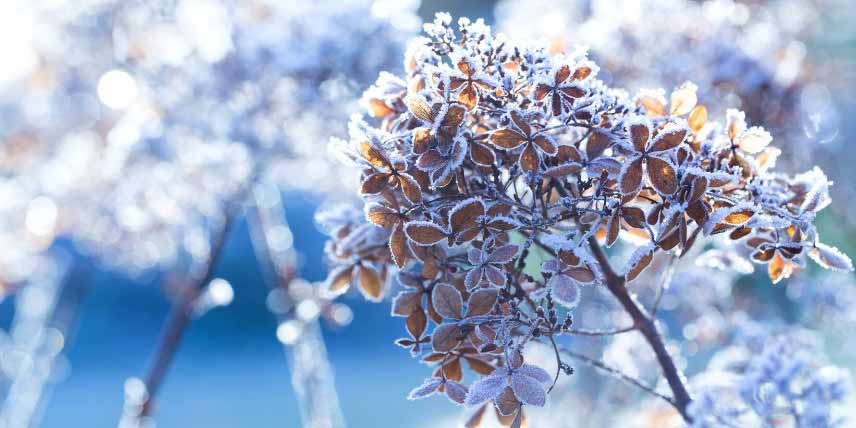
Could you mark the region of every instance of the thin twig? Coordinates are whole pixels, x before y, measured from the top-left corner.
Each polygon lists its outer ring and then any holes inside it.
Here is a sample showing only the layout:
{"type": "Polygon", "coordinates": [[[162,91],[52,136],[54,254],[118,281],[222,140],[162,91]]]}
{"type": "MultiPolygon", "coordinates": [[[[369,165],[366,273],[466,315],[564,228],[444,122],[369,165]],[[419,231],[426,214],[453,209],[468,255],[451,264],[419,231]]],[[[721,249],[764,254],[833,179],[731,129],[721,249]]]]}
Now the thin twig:
{"type": "Polygon", "coordinates": [[[140,417],[149,416],[153,409],[153,403],[176,352],[185,330],[191,320],[192,306],[201,289],[212,280],[217,263],[223,251],[224,246],[234,221],[235,213],[228,213],[226,218],[213,244],[210,256],[206,264],[204,273],[185,287],[179,295],[179,301],[173,305],[167,321],[162,330],[162,334],[151,366],[145,378],[145,383],[147,395],[140,413],[140,417]]]}
{"type": "Polygon", "coordinates": [[[673,406],[678,406],[674,399],[658,392],[652,387],[645,384],[641,381],[614,368],[599,360],[580,354],[576,353],[565,348],[561,348],[561,352],[573,358],[604,371],[613,376],[644,391],[664,400],[673,406]]]}
{"type": "Polygon", "coordinates": [[[622,328],[610,330],[598,330],[576,329],[571,329],[565,330],[565,332],[572,335],[589,336],[608,336],[620,334],[632,331],[636,329],[636,325],[622,328]]]}

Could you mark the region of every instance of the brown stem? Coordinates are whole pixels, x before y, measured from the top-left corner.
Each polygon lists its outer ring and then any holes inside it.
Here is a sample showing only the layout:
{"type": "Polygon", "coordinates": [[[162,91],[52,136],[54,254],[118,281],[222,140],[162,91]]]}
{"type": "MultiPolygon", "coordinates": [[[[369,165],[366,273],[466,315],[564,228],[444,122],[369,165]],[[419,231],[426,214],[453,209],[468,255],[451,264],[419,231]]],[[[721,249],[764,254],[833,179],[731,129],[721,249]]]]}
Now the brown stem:
{"type": "Polygon", "coordinates": [[[213,243],[211,253],[206,265],[204,273],[189,283],[182,289],[177,302],[172,307],[168,319],[162,330],[162,334],[151,366],[145,378],[147,396],[140,412],[140,417],[149,416],[153,410],[154,399],[157,394],[178,347],[184,332],[191,321],[192,306],[201,289],[212,280],[217,263],[222,253],[225,242],[234,221],[235,213],[229,213],[216,239],[213,243]]]}
{"type": "Polygon", "coordinates": [[[690,423],[691,419],[687,412],[687,408],[691,401],[690,396],[683,382],[682,376],[668,352],[652,318],[648,316],[645,312],[630,295],[627,290],[624,277],[615,273],[601,248],[593,238],[589,238],[589,244],[604,273],[607,287],[611,293],[616,298],[633,320],[634,324],[654,351],[662,372],[666,378],[674,397],[675,406],[685,420],[690,423]]]}

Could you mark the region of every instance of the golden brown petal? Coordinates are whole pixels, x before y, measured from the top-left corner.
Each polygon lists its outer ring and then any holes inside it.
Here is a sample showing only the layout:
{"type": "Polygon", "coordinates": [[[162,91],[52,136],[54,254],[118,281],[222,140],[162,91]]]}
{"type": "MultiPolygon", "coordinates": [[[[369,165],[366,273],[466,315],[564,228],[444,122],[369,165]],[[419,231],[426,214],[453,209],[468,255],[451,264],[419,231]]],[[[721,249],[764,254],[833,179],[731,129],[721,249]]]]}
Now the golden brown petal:
{"type": "Polygon", "coordinates": [[[527,171],[533,172],[537,170],[539,165],[539,158],[538,153],[533,144],[527,144],[524,149],[520,155],[519,161],[522,168],[527,171]]]}
{"type": "Polygon", "coordinates": [[[647,174],[652,186],[659,192],[666,195],[674,194],[677,190],[677,182],[675,169],[670,163],[655,156],[649,156],[647,159],[647,174]]]}
{"type": "Polygon", "coordinates": [[[389,168],[389,164],[385,156],[376,148],[372,144],[367,141],[361,141],[359,144],[359,149],[362,156],[367,161],[373,166],[377,168],[389,168]]]}
{"type": "Polygon", "coordinates": [[[376,194],[381,192],[388,184],[390,175],[381,173],[376,173],[368,176],[363,182],[361,188],[361,193],[366,194],[376,194]]]}
{"type": "Polygon", "coordinates": [[[494,132],[490,137],[491,143],[501,148],[508,149],[512,149],[520,146],[526,141],[526,137],[515,131],[510,129],[501,129],[494,132]]]}
{"type": "Polygon", "coordinates": [[[630,130],[631,138],[634,148],[636,151],[641,153],[646,151],[648,141],[650,135],[650,131],[647,125],[643,124],[633,124],[630,130]]]}
{"type": "Polygon", "coordinates": [[[686,135],[687,131],[683,129],[678,129],[665,132],[658,134],[651,147],[650,152],[659,152],[668,150],[676,147],[681,143],[682,143],[686,135]]]}
{"type": "Polygon", "coordinates": [[[624,194],[632,194],[638,192],[641,186],[643,171],[643,162],[641,157],[638,157],[630,163],[627,168],[624,169],[619,179],[619,190],[624,194]]]}
{"type": "Polygon", "coordinates": [[[466,106],[470,109],[474,108],[478,104],[479,98],[478,94],[474,85],[468,83],[458,96],[458,101],[466,106]]]}

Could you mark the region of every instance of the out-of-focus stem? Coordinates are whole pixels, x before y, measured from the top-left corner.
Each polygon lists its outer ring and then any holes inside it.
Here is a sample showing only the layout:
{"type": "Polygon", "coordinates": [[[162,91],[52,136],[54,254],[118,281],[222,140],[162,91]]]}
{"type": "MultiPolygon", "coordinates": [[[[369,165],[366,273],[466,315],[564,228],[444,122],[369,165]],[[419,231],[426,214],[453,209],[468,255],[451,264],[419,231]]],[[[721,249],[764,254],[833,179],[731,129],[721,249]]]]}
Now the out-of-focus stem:
{"type": "Polygon", "coordinates": [[[299,275],[296,263],[296,255],[291,244],[283,244],[283,235],[290,231],[279,191],[276,187],[262,182],[254,190],[254,206],[248,218],[252,240],[258,261],[265,275],[269,288],[280,299],[279,303],[292,308],[287,311],[273,311],[279,325],[294,323],[299,325],[300,330],[293,342],[283,344],[300,413],[303,428],[344,428],[344,420],[339,407],[332,369],[329,362],[319,322],[316,316],[307,320],[299,319],[294,308],[303,302],[294,300],[289,292],[289,286],[299,275]]]}
{"type": "Polygon", "coordinates": [[[39,269],[18,292],[15,298],[15,313],[10,330],[10,339],[3,353],[7,363],[19,362],[19,364],[4,364],[9,384],[0,409],[0,425],[9,428],[27,428],[38,425],[40,412],[49,391],[48,384],[56,362],[68,340],[83,293],[85,277],[84,269],[78,267],[70,269],[66,257],[48,257],[39,269]]]}
{"type": "Polygon", "coordinates": [[[191,319],[193,303],[202,288],[213,279],[213,275],[238,211],[236,208],[228,212],[211,248],[203,273],[194,279],[181,290],[177,302],[173,305],[167,321],[163,328],[162,333],[153,362],[144,381],[146,396],[139,416],[144,417],[150,415],[153,409],[153,403],[175,354],[184,332],[191,319]]]}

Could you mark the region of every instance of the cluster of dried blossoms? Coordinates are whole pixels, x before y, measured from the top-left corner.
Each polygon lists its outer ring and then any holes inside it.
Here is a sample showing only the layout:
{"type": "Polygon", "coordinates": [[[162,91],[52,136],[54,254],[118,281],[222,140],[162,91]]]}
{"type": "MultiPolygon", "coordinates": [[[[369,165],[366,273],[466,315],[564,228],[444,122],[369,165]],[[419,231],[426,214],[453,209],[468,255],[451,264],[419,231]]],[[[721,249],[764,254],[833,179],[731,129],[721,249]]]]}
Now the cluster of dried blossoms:
{"type": "Polygon", "coordinates": [[[706,108],[698,103],[695,86],[688,82],[674,90],[668,100],[645,93],[633,98],[597,80],[598,67],[580,52],[560,56],[538,46],[521,46],[496,36],[480,21],[459,20],[457,34],[446,14],[425,27],[429,37],[417,40],[406,57],[406,77],[383,74],[363,97],[372,118],[351,122],[351,141],[336,141],[333,148],[363,172],[360,191],[365,201],[364,214],[343,210],[321,216],[332,238],[327,253],[335,264],[327,283],[336,294],[356,287],[370,300],[381,300],[390,283],[398,282],[405,288],[394,299],[392,315],[405,317],[408,336],[397,343],[437,369],[410,397],[419,398],[441,391],[455,402],[479,407],[471,422],[475,426],[490,402],[505,423],[520,425],[523,405],[541,406],[561,373],[573,371],[562,359],[562,338],[585,332],[575,327],[570,311],[579,304],[581,287],[605,287],[627,313],[650,347],[673,394],[668,399],[688,421],[691,398],[651,316],[629,293],[632,283],[660,252],[680,256],[715,234],[749,246],[752,261],[766,264],[770,279],[776,283],[801,267],[808,256],[826,268],[851,270],[850,260],[834,248],[821,243],[812,222],[817,212],[829,204],[828,179],[817,169],[793,178],[770,171],[780,151],[769,146],[772,137],[760,127],[749,127],[742,112],[729,110],[724,124],[708,121],[706,108]],[[524,360],[524,348],[539,341],[555,349],[557,369],[554,374],[524,360]],[[604,251],[621,237],[636,249],[615,269],[604,251]],[[463,384],[465,364],[473,373],[469,387],[463,384]],[[534,254],[548,254],[546,262],[534,254]]]}

